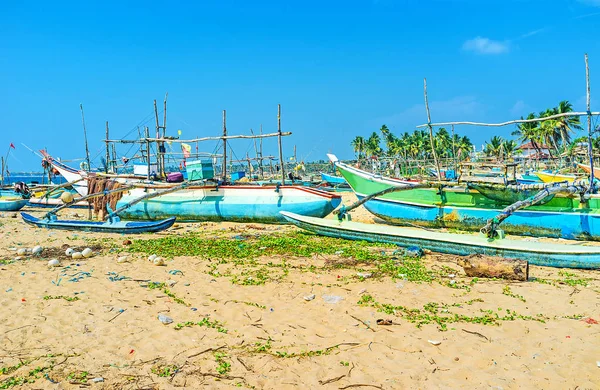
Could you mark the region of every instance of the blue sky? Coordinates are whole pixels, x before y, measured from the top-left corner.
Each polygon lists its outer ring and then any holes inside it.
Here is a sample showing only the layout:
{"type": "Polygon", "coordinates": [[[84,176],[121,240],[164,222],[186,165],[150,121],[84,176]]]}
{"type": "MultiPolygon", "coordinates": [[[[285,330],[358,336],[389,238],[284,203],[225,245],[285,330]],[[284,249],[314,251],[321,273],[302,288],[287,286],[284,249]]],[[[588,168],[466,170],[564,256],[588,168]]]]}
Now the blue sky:
{"type": "MultiPolygon", "coordinates": [[[[4,2],[0,14],[0,72],[2,80],[0,155],[12,141],[16,147],[8,161],[12,171],[37,169],[40,161],[20,144],[36,149],[47,147],[51,154],[71,159],[85,156],[79,104],[84,106],[92,156],[103,150],[104,122],[109,120],[112,138],[124,136],[152,112],[152,99],[160,100],[169,92],[168,133],[175,134],[179,128],[185,138],[220,134],[222,109],[227,109],[229,133],[246,133],[262,124],[266,132],[275,131],[277,103],[282,103],[282,130],[295,133],[284,141],[284,154],[289,157],[296,144],[299,157],[311,160],[325,158],[325,153],[332,152],[345,159],[354,156],[349,143],[357,135],[367,136],[385,123],[398,134],[427,121],[423,103],[423,77],[427,77],[432,120],[504,121],[551,107],[566,98],[582,111],[585,107],[584,52],[590,55],[593,109],[600,110],[600,0],[469,0],[403,1],[381,0],[359,1],[222,1],[120,2],[100,1],[4,2]]],[[[512,129],[462,128],[456,131],[469,136],[478,146],[493,135],[509,135],[512,129]]],[[[238,158],[254,150],[249,141],[240,141],[232,144],[238,158]]],[[[276,140],[265,141],[265,154],[276,153],[276,140]]],[[[207,144],[200,149],[211,152],[215,145],[207,144]]]]}

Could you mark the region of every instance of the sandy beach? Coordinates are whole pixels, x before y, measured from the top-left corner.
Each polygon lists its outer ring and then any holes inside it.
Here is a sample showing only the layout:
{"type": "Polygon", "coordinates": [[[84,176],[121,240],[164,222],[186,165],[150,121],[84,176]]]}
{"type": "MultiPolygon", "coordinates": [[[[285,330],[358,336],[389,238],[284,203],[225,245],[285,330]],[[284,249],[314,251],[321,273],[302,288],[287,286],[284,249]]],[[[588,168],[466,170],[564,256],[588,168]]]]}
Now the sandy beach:
{"type": "MultiPolygon", "coordinates": [[[[159,234],[130,236],[43,230],[28,226],[9,212],[1,215],[0,318],[0,388],[55,389],[97,388],[102,389],[240,388],[271,389],[313,388],[334,389],[421,389],[442,388],[497,389],[600,389],[600,278],[597,272],[531,267],[528,283],[466,277],[453,256],[429,253],[419,260],[405,258],[397,248],[348,242],[309,235],[289,226],[223,223],[177,223],[173,228],[159,234]],[[66,248],[82,249],[93,248],[93,257],[74,261],[63,254],[66,248]],[[31,248],[38,244],[44,248],[40,257],[29,255],[15,261],[17,248],[31,248]],[[165,258],[166,266],[156,266],[147,260],[154,253],[165,258]],[[62,267],[48,268],[49,259],[59,259],[62,267]]],[[[353,220],[373,221],[367,212],[359,209],[353,213],[353,220]]],[[[61,214],[73,217],[74,210],[61,214]]]]}

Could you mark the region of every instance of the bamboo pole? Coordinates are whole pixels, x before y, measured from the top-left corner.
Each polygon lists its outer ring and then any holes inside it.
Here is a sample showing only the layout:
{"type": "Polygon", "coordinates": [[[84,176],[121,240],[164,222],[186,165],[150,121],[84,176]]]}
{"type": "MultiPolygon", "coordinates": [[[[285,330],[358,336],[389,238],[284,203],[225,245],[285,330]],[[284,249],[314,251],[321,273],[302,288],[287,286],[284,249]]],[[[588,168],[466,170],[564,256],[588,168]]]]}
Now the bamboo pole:
{"type": "Polygon", "coordinates": [[[54,186],[45,193],[41,198],[47,198],[47,197],[58,189],[70,186],[83,180],[86,180],[86,178],[82,177],[78,179],[73,181],[54,186]]]}
{"type": "Polygon", "coordinates": [[[157,158],[156,156],[157,164],[157,170],[158,170],[157,174],[162,177],[163,169],[161,166],[160,151],[161,150],[160,145],[160,129],[158,113],[157,106],[157,102],[158,101],[154,100],[154,110],[155,114],[156,130],[156,137],[155,141],[157,145],[157,158]]]}
{"type": "Polygon", "coordinates": [[[283,156],[282,145],[281,119],[281,106],[282,105],[278,104],[278,113],[277,117],[278,127],[278,139],[279,155],[281,170],[282,183],[280,184],[284,185],[285,183],[285,172],[283,156]]]}
{"type": "Polygon", "coordinates": [[[130,186],[118,188],[118,189],[91,194],[78,198],[77,198],[70,202],[64,204],[53,209],[46,214],[45,217],[46,218],[50,217],[50,215],[55,215],[59,211],[65,208],[70,206],[75,203],[80,202],[85,200],[89,202],[91,199],[103,196],[112,195],[110,194],[121,192],[126,192],[136,187],[130,184],[130,186]]]}
{"type": "Polygon", "coordinates": [[[226,182],[227,174],[227,141],[226,114],[226,110],[223,110],[222,126],[223,130],[223,138],[222,136],[223,144],[223,153],[222,174],[222,178],[223,182],[226,182]]]}
{"type": "Polygon", "coordinates": [[[261,179],[264,179],[264,168],[262,162],[264,161],[262,160],[263,154],[263,137],[262,139],[263,132],[262,123],[260,126],[260,132],[261,138],[259,139],[260,153],[260,159],[261,157],[260,164],[260,171],[261,179]]]}
{"type": "Polygon", "coordinates": [[[438,181],[441,181],[441,177],[440,166],[437,157],[433,135],[433,128],[431,124],[430,110],[429,109],[427,91],[427,85],[426,78],[424,78],[424,96],[428,122],[428,126],[430,138],[430,142],[434,159],[436,165],[438,181]]]}
{"type": "Polygon", "coordinates": [[[105,173],[108,173],[109,169],[110,159],[109,141],[108,143],[109,137],[109,123],[110,122],[106,121],[106,139],[105,144],[106,148],[105,167],[105,173]]]}
{"type": "Polygon", "coordinates": [[[505,122],[497,123],[493,123],[471,122],[467,121],[445,122],[438,123],[424,124],[416,126],[418,128],[424,128],[430,126],[438,126],[461,125],[468,125],[490,127],[500,127],[515,124],[537,122],[564,117],[579,116],[596,116],[600,115],[600,112],[570,112],[566,113],[562,113],[540,118],[531,119],[527,119],[513,120],[505,122]]]}
{"type": "Polygon", "coordinates": [[[590,79],[589,75],[589,71],[588,56],[586,52],[585,57],[586,79],[586,102],[588,125],[588,149],[590,164],[590,182],[589,193],[595,193],[594,177],[594,161],[593,157],[592,134],[592,128],[591,121],[592,123],[591,106],[590,79]]]}
{"type": "Polygon", "coordinates": [[[149,134],[149,129],[147,125],[145,128],[146,144],[146,148],[147,168],[147,180],[150,181],[151,175],[151,167],[150,148],[150,141],[148,140],[149,134]]]}
{"type": "Polygon", "coordinates": [[[85,146],[87,166],[87,171],[89,172],[91,168],[90,161],[88,145],[87,138],[86,126],[85,123],[84,112],[82,104],[80,104],[80,108],[82,117],[82,121],[84,136],[85,146]]]}
{"type": "Polygon", "coordinates": [[[116,210],[110,213],[104,217],[104,221],[117,215],[124,210],[144,200],[145,200],[163,195],[181,190],[187,187],[191,182],[184,182],[183,184],[170,188],[160,191],[156,191],[135,199],[122,206],[116,210]]]}

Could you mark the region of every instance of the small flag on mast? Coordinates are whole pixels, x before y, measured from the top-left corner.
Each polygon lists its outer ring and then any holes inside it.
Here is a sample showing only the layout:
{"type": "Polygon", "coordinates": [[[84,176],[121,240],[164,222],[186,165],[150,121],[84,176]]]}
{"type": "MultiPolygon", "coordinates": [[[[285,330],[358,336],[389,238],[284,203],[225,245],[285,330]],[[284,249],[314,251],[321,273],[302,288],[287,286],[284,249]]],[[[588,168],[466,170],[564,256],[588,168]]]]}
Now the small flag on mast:
{"type": "Polygon", "coordinates": [[[16,149],[13,143],[11,141],[10,146],[10,148],[16,149]]]}

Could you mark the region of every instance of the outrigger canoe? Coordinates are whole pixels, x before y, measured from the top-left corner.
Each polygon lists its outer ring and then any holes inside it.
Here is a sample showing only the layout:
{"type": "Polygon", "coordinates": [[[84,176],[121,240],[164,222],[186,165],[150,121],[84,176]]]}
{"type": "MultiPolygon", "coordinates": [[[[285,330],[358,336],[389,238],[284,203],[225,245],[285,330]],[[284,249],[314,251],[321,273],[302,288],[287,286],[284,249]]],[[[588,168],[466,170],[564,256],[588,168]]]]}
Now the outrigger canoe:
{"type": "Polygon", "coordinates": [[[65,220],[58,220],[54,217],[41,219],[35,217],[22,211],[21,216],[26,223],[42,228],[68,230],[112,233],[127,234],[134,234],[152,232],[158,232],[167,229],[173,225],[176,219],[174,216],[170,218],[158,221],[121,221],[117,218],[107,222],[93,221],[65,220]]]}
{"type": "Polygon", "coordinates": [[[280,213],[291,223],[303,229],[325,236],[353,240],[362,240],[371,242],[390,243],[405,247],[415,245],[435,252],[460,255],[482,254],[507,258],[526,260],[535,265],[565,268],[600,269],[600,246],[570,245],[530,241],[519,239],[504,238],[491,240],[480,234],[458,234],[403,227],[361,223],[344,220],[307,217],[287,212],[280,213]]]}
{"type": "Polygon", "coordinates": [[[0,211],[17,211],[21,209],[26,205],[28,204],[29,200],[27,199],[5,198],[0,198],[0,211]]]}

